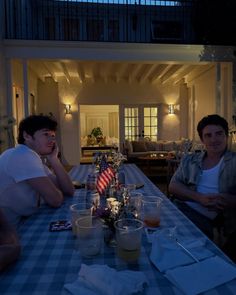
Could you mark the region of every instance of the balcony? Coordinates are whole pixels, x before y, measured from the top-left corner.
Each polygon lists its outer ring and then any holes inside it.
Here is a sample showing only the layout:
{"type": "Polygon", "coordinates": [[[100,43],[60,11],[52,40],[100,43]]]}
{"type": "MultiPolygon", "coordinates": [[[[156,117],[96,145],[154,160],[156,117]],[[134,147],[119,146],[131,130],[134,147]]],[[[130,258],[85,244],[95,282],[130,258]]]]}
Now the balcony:
{"type": "Polygon", "coordinates": [[[91,0],[86,1],[40,0],[25,0],[11,1],[5,0],[5,39],[41,40],[74,41],[94,41],[105,42],[150,43],[189,44],[194,43],[195,38],[191,21],[193,2],[189,0],[181,1],[164,1],[142,0],[138,2],[132,0],[126,1],[117,0],[109,1],[91,0]]]}

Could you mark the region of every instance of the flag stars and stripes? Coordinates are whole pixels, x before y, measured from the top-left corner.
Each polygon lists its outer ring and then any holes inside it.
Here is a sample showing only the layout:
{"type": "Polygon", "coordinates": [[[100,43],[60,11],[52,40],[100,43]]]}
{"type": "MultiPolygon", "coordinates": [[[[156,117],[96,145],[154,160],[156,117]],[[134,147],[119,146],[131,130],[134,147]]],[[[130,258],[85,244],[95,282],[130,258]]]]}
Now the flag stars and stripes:
{"type": "Polygon", "coordinates": [[[100,165],[100,169],[99,174],[97,178],[97,183],[96,187],[99,194],[102,194],[108,186],[113,178],[115,177],[115,173],[112,168],[113,167],[110,167],[106,160],[106,157],[104,156],[101,161],[100,165]]]}

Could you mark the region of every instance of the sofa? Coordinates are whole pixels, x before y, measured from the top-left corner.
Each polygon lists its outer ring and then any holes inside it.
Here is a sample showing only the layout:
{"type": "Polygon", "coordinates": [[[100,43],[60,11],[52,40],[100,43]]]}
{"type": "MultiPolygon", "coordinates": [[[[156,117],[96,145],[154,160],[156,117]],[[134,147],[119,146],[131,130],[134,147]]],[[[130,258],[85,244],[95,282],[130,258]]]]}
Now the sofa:
{"type": "Polygon", "coordinates": [[[192,141],[188,139],[180,139],[182,140],[172,141],[166,141],[162,140],[154,141],[145,140],[133,141],[125,140],[124,144],[123,145],[123,152],[127,157],[128,160],[134,159],[140,157],[157,153],[167,154],[170,153],[175,155],[181,153],[186,153],[190,151],[192,147],[192,141]]]}

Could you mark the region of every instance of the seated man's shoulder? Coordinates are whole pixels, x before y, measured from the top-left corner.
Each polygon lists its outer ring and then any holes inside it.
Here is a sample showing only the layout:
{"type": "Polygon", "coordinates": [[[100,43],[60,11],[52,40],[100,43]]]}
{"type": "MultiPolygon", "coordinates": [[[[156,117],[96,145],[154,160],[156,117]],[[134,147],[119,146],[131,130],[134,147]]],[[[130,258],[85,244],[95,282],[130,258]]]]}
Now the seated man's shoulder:
{"type": "Polygon", "coordinates": [[[230,153],[232,156],[232,157],[236,158],[236,152],[234,151],[230,151],[230,153]]]}
{"type": "Polygon", "coordinates": [[[236,152],[232,151],[231,152],[230,150],[226,152],[225,157],[226,159],[230,159],[231,160],[236,161],[236,152]]]}
{"type": "Polygon", "coordinates": [[[187,154],[182,157],[182,161],[185,162],[196,162],[201,161],[201,160],[203,156],[203,154],[201,153],[190,153],[188,154],[187,154]]]}
{"type": "Polygon", "coordinates": [[[23,159],[24,157],[28,157],[32,158],[39,157],[36,152],[24,145],[17,145],[16,147],[11,149],[11,151],[9,151],[8,157],[12,159],[22,158],[23,159]]]}
{"type": "Polygon", "coordinates": [[[18,145],[12,148],[10,148],[4,151],[1,155],[3,157],[9,157],[21,154],[22,155],[27,153],[31,153],[32,150],[23,145],[18,145]]]}

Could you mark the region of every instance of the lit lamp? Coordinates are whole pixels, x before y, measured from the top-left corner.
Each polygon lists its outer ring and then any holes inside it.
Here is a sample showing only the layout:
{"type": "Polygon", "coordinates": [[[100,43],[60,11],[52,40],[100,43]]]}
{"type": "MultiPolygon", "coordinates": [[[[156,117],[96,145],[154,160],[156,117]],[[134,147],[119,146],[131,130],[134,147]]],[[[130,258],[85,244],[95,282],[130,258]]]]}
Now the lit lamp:
{"type": "Polygon", "coordinates": [[[69,104],[65,104],[65,114],[71,114],[71,105],[69,104]]]}
{"type": "Polygon", "coordinates": [[[168,107],[168,114],[174,114],[175,109],[174,104],[169,104],[168,107]]]}

